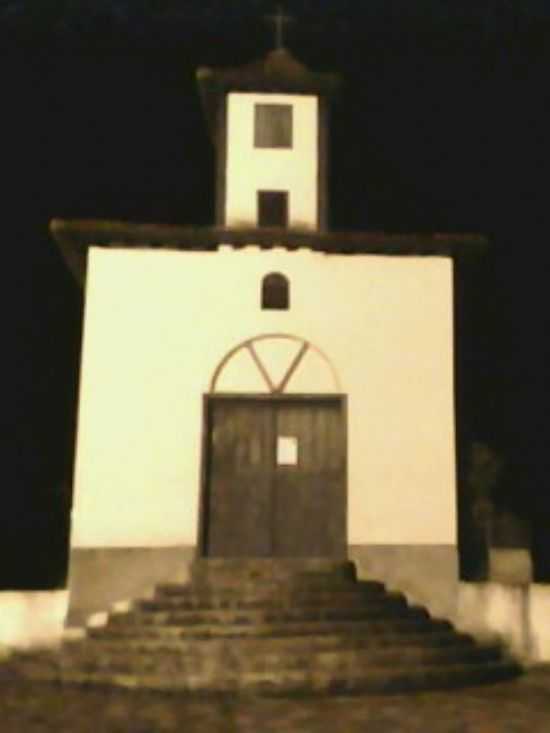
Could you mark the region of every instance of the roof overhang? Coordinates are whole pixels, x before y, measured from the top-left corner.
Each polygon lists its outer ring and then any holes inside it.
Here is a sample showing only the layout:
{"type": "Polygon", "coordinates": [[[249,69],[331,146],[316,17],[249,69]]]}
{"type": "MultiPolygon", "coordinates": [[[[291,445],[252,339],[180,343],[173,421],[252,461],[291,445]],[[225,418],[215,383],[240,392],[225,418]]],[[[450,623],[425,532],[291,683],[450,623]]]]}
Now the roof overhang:
{"type": "Polygon", "coordinates": [[[436,256],[455,257],[485,253],[488,247],[488,239],[481,234],[463,233],[450,234],[434,233],[340,232],[336,231],[323,232],[260,228],[249,228],[191,227],[98,220],[64,220],[54,219],[50,224],[50,231],[56,241],[69,268],[81,285],[85,280],[88,247],[158,249],[192,251],[216,251],[221,244],[235,247],[256,246],[265,249],[280,247],[290,250],[305,248],[330,255],[352,255],[367,254],[393,256],[436,256]]]}

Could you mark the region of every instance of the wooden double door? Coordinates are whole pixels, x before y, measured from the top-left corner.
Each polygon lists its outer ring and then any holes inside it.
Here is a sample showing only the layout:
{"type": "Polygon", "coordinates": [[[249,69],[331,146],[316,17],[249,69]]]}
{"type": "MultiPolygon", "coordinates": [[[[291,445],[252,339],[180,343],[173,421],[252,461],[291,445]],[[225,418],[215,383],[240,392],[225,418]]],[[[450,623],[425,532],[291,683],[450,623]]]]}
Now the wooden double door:
{"type": "Polygon", "coordinates": [[[346,450],[344,397],[259,397],[208,397],[206,403],[206,459],[202,511],[202,554],[209,557],[343,557],[346,553],[346,450]]]}

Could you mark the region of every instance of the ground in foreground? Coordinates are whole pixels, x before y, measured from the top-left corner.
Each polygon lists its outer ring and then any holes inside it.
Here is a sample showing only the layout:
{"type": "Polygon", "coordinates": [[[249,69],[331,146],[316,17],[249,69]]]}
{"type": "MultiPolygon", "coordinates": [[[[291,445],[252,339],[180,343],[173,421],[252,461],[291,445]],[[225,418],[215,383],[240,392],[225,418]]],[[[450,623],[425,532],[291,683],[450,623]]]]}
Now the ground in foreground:
{"type": "Polygon", "coordinates": [[[5,679],[0,682],[0,712],[2,733],[43,733],[50,730],[60,733],[165,733],[185,730],[186,733],[281,733],[324,733],[330,731],[382,733],[502,733],[548,733],[550,729],[550,667],[540,667],[510,682],[446,692],[435,692],[406,695],[312,697],[296,699],[273,699],[220,695],[207,697],[87,688],[5,679]]]}

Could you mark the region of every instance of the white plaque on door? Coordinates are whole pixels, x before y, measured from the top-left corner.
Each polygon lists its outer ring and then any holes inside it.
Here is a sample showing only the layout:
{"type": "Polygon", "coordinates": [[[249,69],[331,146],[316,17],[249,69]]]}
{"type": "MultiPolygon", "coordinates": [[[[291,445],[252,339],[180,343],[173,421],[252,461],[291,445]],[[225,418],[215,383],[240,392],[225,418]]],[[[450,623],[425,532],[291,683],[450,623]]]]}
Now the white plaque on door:
{"type": "Polygon", "coordinates": [[[277,465],[298,465],[298,439],[293,436],[278,436],[277,441],[277,465]]]}

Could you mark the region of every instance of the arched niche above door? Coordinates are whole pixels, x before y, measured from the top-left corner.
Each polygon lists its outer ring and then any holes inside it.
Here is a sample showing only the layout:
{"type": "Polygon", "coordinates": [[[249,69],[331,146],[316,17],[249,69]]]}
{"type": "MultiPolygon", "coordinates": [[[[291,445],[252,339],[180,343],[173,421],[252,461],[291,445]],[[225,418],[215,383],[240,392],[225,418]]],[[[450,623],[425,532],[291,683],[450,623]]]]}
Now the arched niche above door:
{"type": "Polygon", "coordinates": [[[226,354],[217,366],[210,383],[210,393],[232,393],[230,392],[280,394],[289,393],[312,394],[316,393],[329,394],[340,394],[342,390],[336,370],[328,358],[318,347],[298,336],[287,334],[263,334],[239,343],[226,354]]]}

